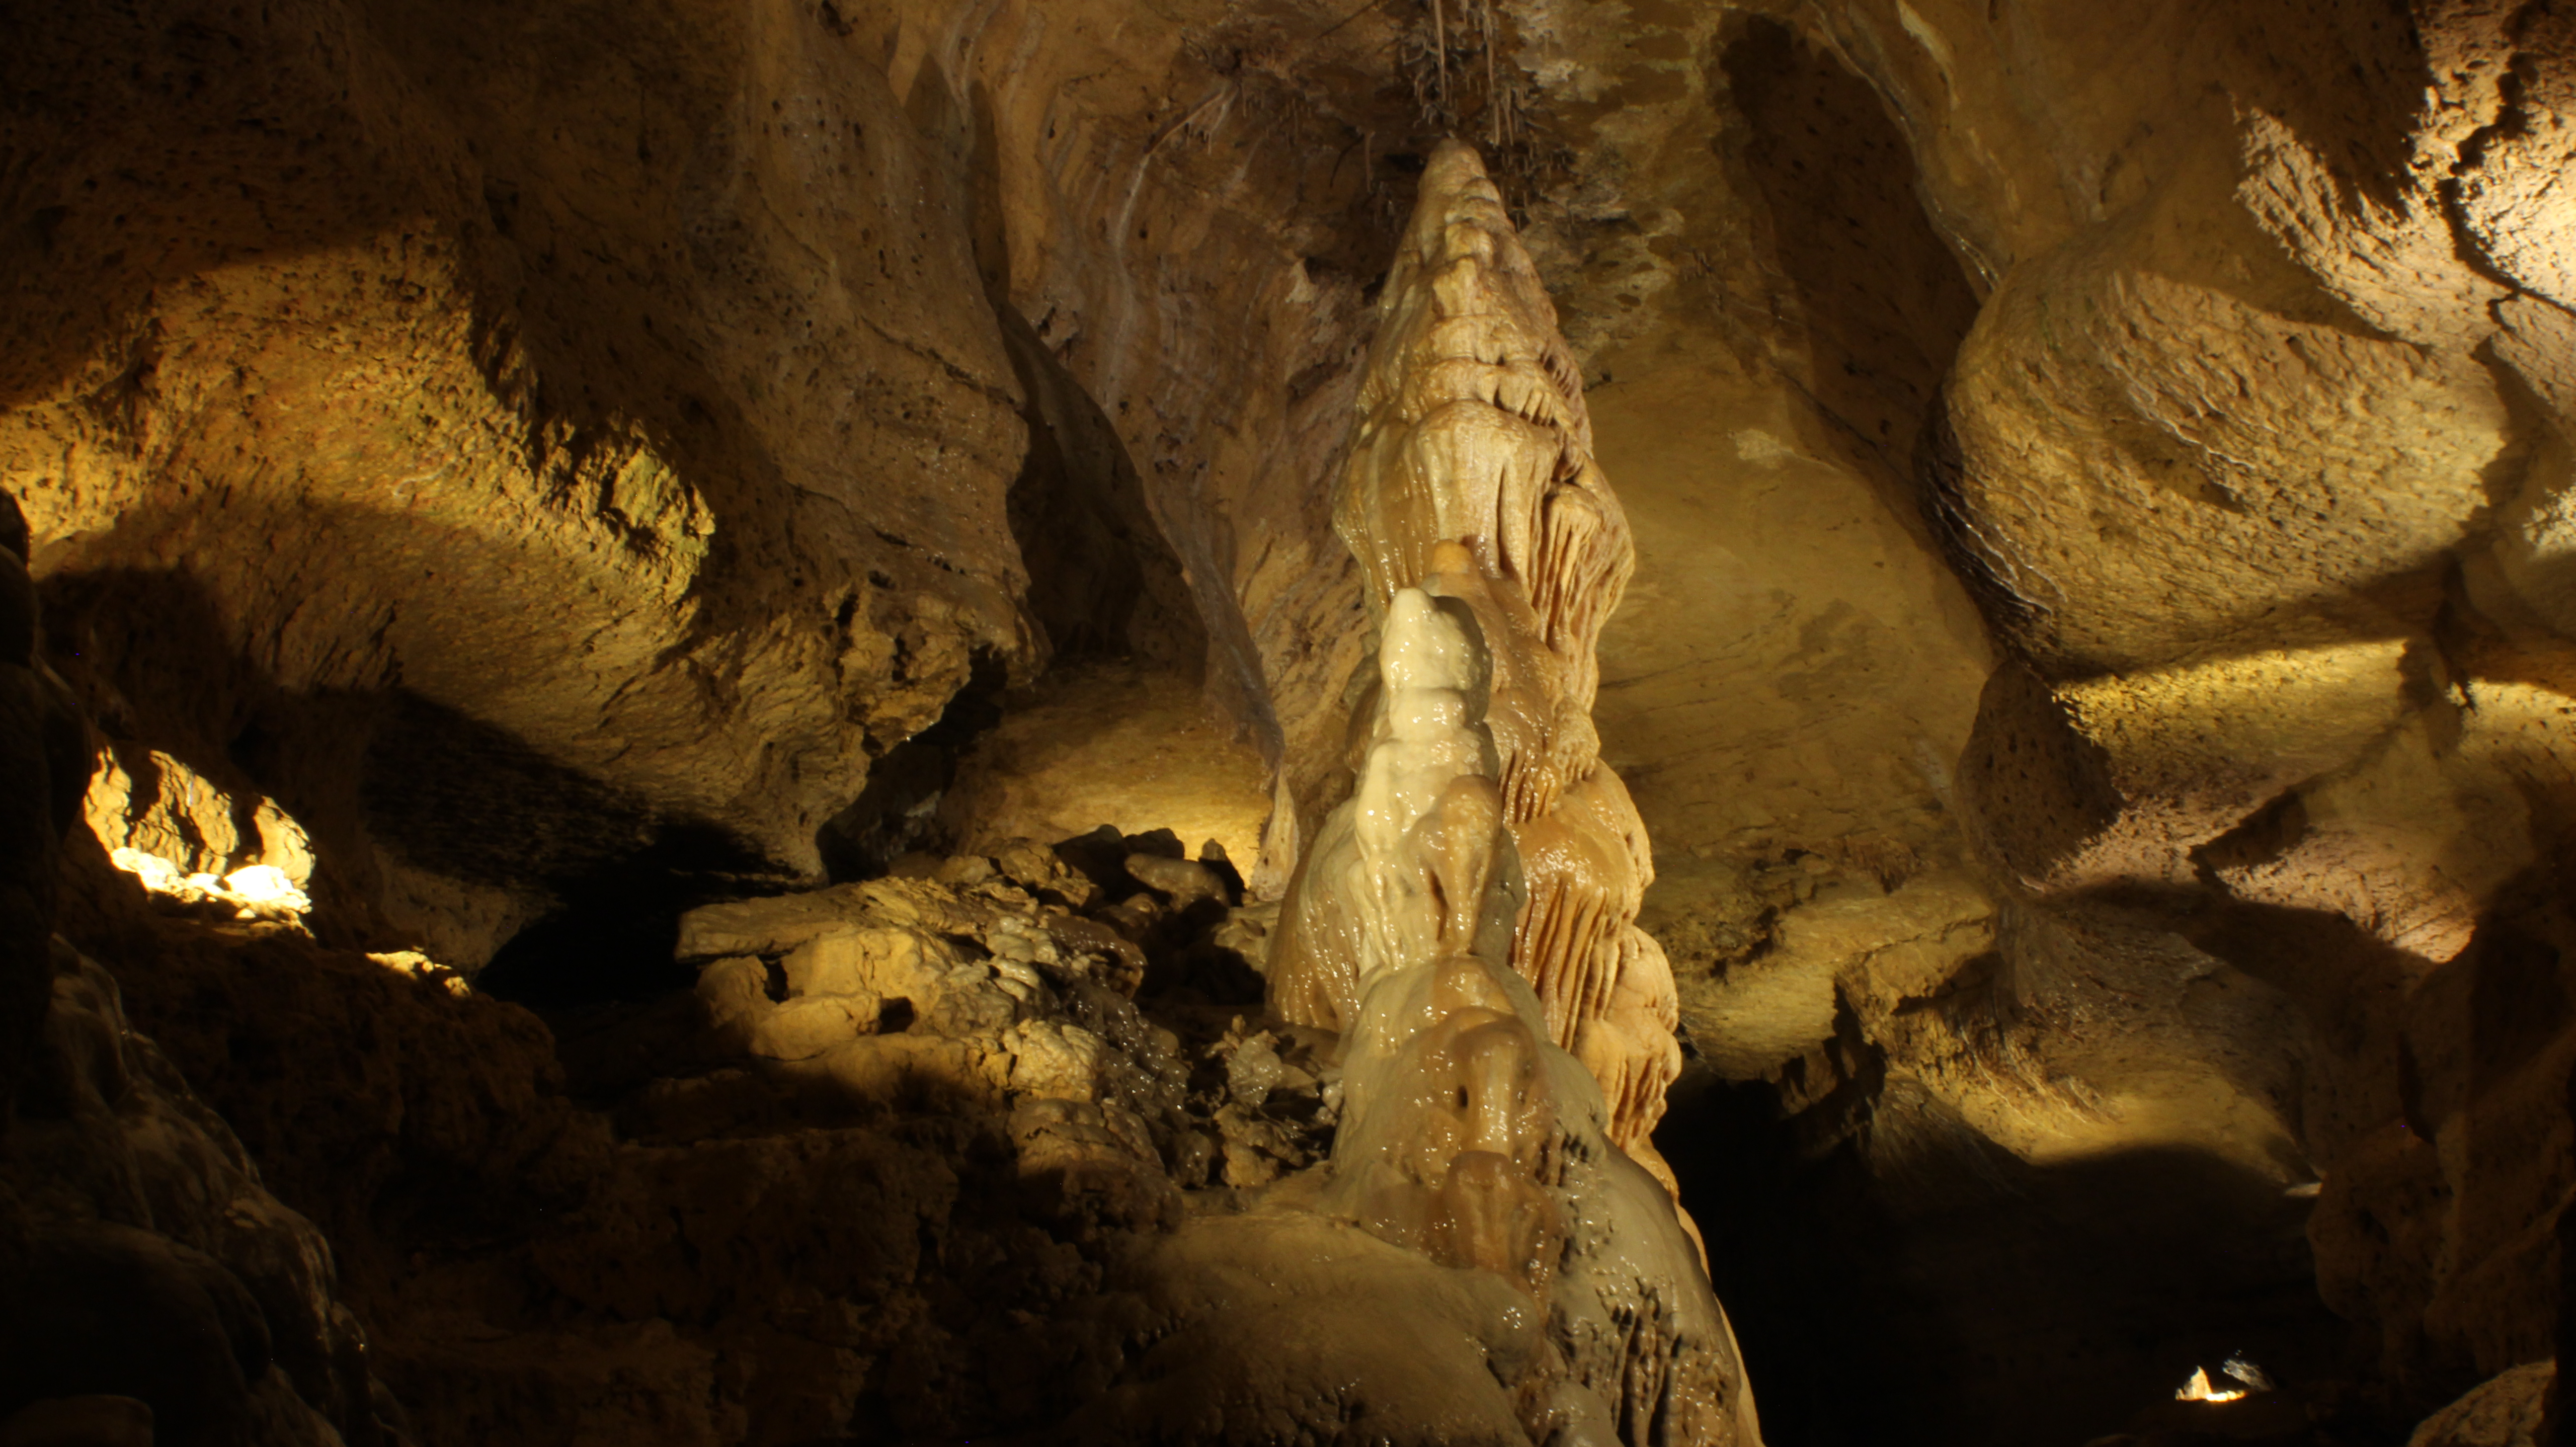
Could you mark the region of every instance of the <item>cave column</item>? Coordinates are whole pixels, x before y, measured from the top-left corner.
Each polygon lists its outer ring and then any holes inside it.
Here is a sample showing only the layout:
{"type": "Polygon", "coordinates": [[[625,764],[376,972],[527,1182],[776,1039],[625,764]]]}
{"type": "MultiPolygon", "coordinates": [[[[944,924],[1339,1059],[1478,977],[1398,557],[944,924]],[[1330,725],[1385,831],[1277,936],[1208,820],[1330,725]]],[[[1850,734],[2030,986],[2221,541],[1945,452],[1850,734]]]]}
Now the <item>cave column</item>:
{"type": "MultiPolygon", "coordinates": [[[[1525,892],[1512,928],[1509,962],[1536,990],[1552,1041],[1580,1059],[1599,1083],[1609,1108],[1609,1137],[1672,1190],[1672,1175],[1649,1140],[1680,1064],[1674,979],[1658,945],[1634,924],[1652,868],[1644,827],[1621,781],[1601,760],[1591,712],[1599,678],[1595,643],[1634,566],[1627,520],[1594,457],[1579,373],[1557,328],[1554,308],[1474,148],[1451,140],[1433,154],[1379,305],[1378,328],[1359,393],[1360,415],[1336,495],[1335,526],[1363,567],[1372,619],[1383,630],[1398,592],[1427,585],[1471,609],[1491,661],[1484,718],[1525,892]]],[[[1293,901],[1273,975],[1273,1008],[1301,1023],[1347,1029],[1361,983],[1329,942],[1299,928],[1293,901]]]]}

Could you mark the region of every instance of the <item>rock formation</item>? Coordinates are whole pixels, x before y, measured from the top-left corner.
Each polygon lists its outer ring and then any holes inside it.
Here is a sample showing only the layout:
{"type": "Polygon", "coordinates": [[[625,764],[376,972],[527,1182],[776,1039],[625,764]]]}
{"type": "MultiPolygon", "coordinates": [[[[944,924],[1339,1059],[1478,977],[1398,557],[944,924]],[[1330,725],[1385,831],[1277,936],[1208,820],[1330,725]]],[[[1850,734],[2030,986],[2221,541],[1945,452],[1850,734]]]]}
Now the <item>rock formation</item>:
{"type": "Polygon", "coordinates": [[[966,1436],[1525,1439],[1606,1412],[1636,1441],[1669,1403],[1795,1443],[2141,1439],[2514,1440],[2568,1419],[2546,1360],[2572,1340],[2576,590],[2569,586],[2576,229],[2564,193],[2576,60],[2565,4],[2418,0],[1257,0],[798,0],[765,6],[385,0],[0,5],[0,1341],[49,1378],[7,1377],[0,1437],[859,1442],[966,1436]],[[1678,1267],[1662,1198],[1624,1156],[1679,1190],[1744,1359],[1678,1267]],[[169,1327],[159,1376],[91,1347],[144,1314],[169,1327]],[[1484,191],[1445,136],[1485,146],[1484,191]]]}
{"type": "Polygon", "coordinates": [[[1390,595],[1380,636],[1373,724],[1357,795],[1321,831],[1293,890],[1293,915],[1270,961],[1273,1000],[1335,1002],[1342,1039],[1341,1120],[1321,1193],[1326,1209],[1438,1262],[1500,1275],[1546,1310],[1540,1357],[1514,1383],[1531,1441],[1625,1434],[1642,1442],[1758,1443],[1759,1432],[1735,1342],[1668,1193],[1613,1144],[1614,1116],[1585,1066],[1553,1041],[1554,1014],[1510,963],[1526,896],[1488,707],[1498,674],[1470,600],[1485,592],[1472,553],[1456,544],[1432,553],[1433,574],[1390,595]]]}
{"type": "MultiPolygon", "coordinates": [[[[1556,330],[1554,310],[1473,149],[1452,141],[1435,151],[1386,285],[1360,393],[1361,414],[1336,496],[1336,526],[1362,565],[1372,613],[1385,629],[1394,598],[1439,577],[1444,596],[1474,615],[1478,647],[1492,660],[1471,685],[1491,760],[1493,817],[1509,828],[1521,871],[1508,960],[1539,995],[1550,1040],[1581,1058],[1610,1101],[1610,1139],[1672,1184],[1649,1138],[1680,1064],[1673,983],[1659,946],[1633,924],[1652,870],[1642,824],[1615,772],[1602,765],[1590,713],[1599,674],[1593,648],[1633,566],[1626,519],[1595,462],[1578,374],[1556,330]]],[[[1403,743],[1407,720],[1379,682],[1374,733],[1360,731],[1367,695],[1354,717],[1353,767],[1366,779],[1359,800],[1318,836],[1291,888],[1271,977],[1273,1007],[1295,1022],[1348,1030],[1376,974],[1427,957],[1391,937],[1394,900],[1354,916],[1347,896],[1392,890],[1402,831],[1439,799],[1440,769],[1476,771],[1473,758],[1399,763],[1383,777],[1370,750],[1403,743]],[[1346,919],[1365,923],[1366,937],[1350,939],[1346,919]]],[[[1473,873],[1406,886],[1451,915],[1452,950],[1463,950],[1487,880],[1473,873]]],[[[1461,831],[1461,850],[1478,827],[1462,819],[1439,827],[1461,831]]]]}
{"type": "Polygon", "coordinates": [[[1627,945],[1646,855],[1632,807],[1590,747],[1591,645],[1629,566],[1624,522],[1587,455],[1579,392],[1542,291],[1473,149],[1452,141],[1434,153],[1385,295],[1336,516],[1369,581],[1377,634],[1373,672],[1351,722],[1355,792],[1316,833],[1289,887],[1268,965],[1267,998],[1281,1018],[1341,1036],[1341,1121],[1320,1191],[1324,1208],[1438,1262],[1500,1275],[1545,1309],[1541,1355],[1511,1380],[1532,1441],[1627,1432],[1632,1440],[1751,1443],[1760,1439],[1739,1355],[1678,1210],[1630,1156],[1662,1166],[1645,1141],[1677,1062],[1660,953],[1627,945]]]}
{"type": "Polygon", "coordinates": [[[314,1224],[272,1195],[232,1129],[196,1095],[155,1044],[132,1030],[114,977],[52,934],[61,838],[81,811],[81,788],[90,775],[85,724],[39,653],[39,610],[22,561],[25,530],[13,505],[0,507],[0,680],[12,701],[0,728],[0,765],[10,785],[0,800],[7,934],[0,942],[8,1066],[0,1082],[0,1403],[2,1432],[30,1441],[376,1444],[404,1440],[404,1413],[370,1372],[366,1332],[339,1289],[332,1246],[314,1224]]]}

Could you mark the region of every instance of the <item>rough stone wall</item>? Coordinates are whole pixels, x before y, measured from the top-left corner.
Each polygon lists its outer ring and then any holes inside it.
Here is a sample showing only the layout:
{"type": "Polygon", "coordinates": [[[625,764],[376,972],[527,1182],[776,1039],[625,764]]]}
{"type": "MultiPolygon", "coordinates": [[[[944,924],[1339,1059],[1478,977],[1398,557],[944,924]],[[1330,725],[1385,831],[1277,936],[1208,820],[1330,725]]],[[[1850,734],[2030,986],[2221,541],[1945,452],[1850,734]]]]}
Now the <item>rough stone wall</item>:
{"type": "Polygon", "coordinates": [[[0,1315],[0,1434],[15,1440],[165,1440],[213,1443],[375,1444],[404,1441],[402,1410],[370,1376],[365,1332],[341,1296],[330,1245],[315,1226],[271,1194],[240,1142],[152,1042],[132,1031],[115,978],[53,935],[64,837],[77,827],[89,760],[88,731],[65,686],[39,659],[40,607],[21,559],[27,535],[13,507],[0,510],[0,688],[7,689],[0,739],[0,981],[0,1315]]]}
{"type": "Polygon", "coordinates": [[[1814,23],[1879,86],[1921,161],[1926,207],[1990,294],[1956,362],[1921,477],[1945,549],[2018,659],[1989,682],[1960,775],[1967,829],[2010,911],[2031,923],[2001,941],[2020,1007],[2052,1017],[2052,1053],[2119,1032],[2204,1064],[2256,1102],[2324,1180],[2309,1231],[2328,1302],[2379,1331],[2383,1366],[2433,1396],[2550,1350],[2555,1217],[2570,1185],[2563,858],[2571,751],[2560,695],[2566,647],[2550,562],[2566,452],[2566,208],[2554,206],[2569,40],[2554,10],[2285,4],[2147,7],[2114,19],[2063,6],[1817,5],[1814,23]],[[2156,979],[2216,980],[2295,1007],[2214,1015],[2156,979]],[[2047,943],[2121,933],[2166,955],[2170,976],[2047,943]]]}
{"type": "MultiPolygon", "coordinates": [[[[1919,1242],[1870,1268],[1953,1303],[2022,1262],[1980,1258],[1970,1219],[2009,1200],[2080,1202],[2116,1241],[2121,1171],[2216,1162],[2170,1206],[2286,1311],[2306,1265],[2264,1244],[2303,1219],[2329,1303],[2384,1334],[2372,1354],[2418,1408],[2550,1348],[2555,1220],[2569,1185],[2561,852],[2566,772],[2554,563],[2567,455],[2559,169],[2562,20],[2545,7],[1851,3],[1732,8],[1506,4],[1512,44],[1576,164],[1533,186],[1527,233],[1583,362],[1600,451],[1640,532],[1635,604],[1603,636],[1603,754],[1633,780],[1660,858],[1644,917],[1675,959],[1689,1044],[1711,1075],[1760,1080],[1810,1143],[1840,1141],[1904,1229],[1852,1228],[1919,1242]]],[[[2027,1380],[2094,1336],[2080,1310],[2046,1330],[1992,1294],[1988,1366],[1923,1367],[1928,1384],[2043,1431],[2047,1407],[2027,1380]]],[[[2144,1281],[2100,1287],[2115,1322],[2180,1361],[2188,1324],[2159,1325],[2144,1281]]],[[[2079,1373],[2106,1384],[2137,1368],[2109,1345],[2079,1373]]]]}
{"type": "Polygon", "coordinates": [[[1279,813],[1251,878],[1263,894],[1282,888],[1303,836],[1348,786],[1331,760],[1364,640],[1358,575],[1331,527],[1329,482],[1347,435],[1372,290],[1383,273],[1412,182],[1382,154],[1413,129],[1389,61],[1401,17],[1368,9],[1197,3],[1152,12],[1014,3],[933,20],[909,15],[888,34],[889,76],[928,108],[925,130],[975,169],[980,257],[988,281],[1063,369],[1106,407],[1207,624],[1207,689],[1279,770],[1279,813]]]}
{"type": "Polygon", "coordinates": [[[915,201],[933,170],[875,70],[837,64],[819,11],[777,11],[763,27],[666,17],[305,4],[254,12],[180,5],[123,12],[102,31],[52,11],[13,18],[10,132],[25,254],[14,268],[7,473],[26,503],[63,653],[107,727],[164,743],[211,775],[257,773],[321,837],[325,886],[406,926],[402,877],[420,870],[486,893],[534,885],[497,835],[545,827],[545,809],[449,798],[360,807],[367,786],[418,767],[362,745],[388,712],[417,722],[403,751],[534,756],[598,793],[609,836],[533,852],[596,858],[694,824],[791,869],[813,865],[813,828],[852,793],[869,755],[933,719],[980,649],[1026,666],[1034,644],[1013,603],[1025,584],[1000,506],[1024,444],[1018,395],[989,309],[944,302],[977,289],[956,214],[915,201]]]}
{"type": "Polygon", "coordinates": [[[429,944],[470,967],[585,874],[646,852],[718,869],[815,870],[817,829],[860,795],[872,761],[933,721],[970,678],[1025,682],[1061,646],[1143,647],[1196,674],[1266,753],[1334,726],[1356,600],[1313,487],[1337,447],[1367,259],[1385,222],[1381,163],[1334,147],[1356,131],[1315,107],[1325,69],[1366,107],[1381,82],[1354,69],[1370,26],[1315,51],[1293,14],[1239,25],[1224,5],[1158,18],[1064,7],[919,5],[550,12],[312,1],[272,10],[155,4],[86,26],[41,6],[11,17],[12,287],[0,466],[26,506],[67,672],[111,735],[166,750],[239,795],[272,795],[315,836],[324,911],[373,944],[429,944]],[[1020,530],[1063,531],[1030,492],[1098,491],[1099,562],[1042,547],[1034,588],[1020,530]],[[478,798],[436,780],[479,770],[517,784],[478,798]]]}

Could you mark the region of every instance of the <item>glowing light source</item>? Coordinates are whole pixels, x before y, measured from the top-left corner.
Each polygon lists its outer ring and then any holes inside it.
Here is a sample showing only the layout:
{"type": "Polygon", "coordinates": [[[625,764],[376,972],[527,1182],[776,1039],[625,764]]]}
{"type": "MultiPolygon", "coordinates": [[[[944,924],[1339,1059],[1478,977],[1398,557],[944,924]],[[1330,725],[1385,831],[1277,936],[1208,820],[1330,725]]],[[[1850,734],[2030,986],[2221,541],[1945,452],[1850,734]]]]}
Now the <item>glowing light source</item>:
{"type": "Polygon", "coordinates": [[[2273,1383],[2262,1369],[2241,1355],[2231,1355],[2222,1363],[2223,1378],[2234,1385],[2220,1386],[2213,1383],[2205,1368],[2196,1367],[2192,1375],[2174,1394],[2176,1400],[2221,1403],[2239,1400],[2253,1393],[2273,1390],[2273,1383]]]}
{"type": "Polygon", "coordinates": [[[2249,1394],[2245,1388],[2214,1388],[2205,1368],[2195,1368],[2194,1373],[2175,1394],[2175,1399],[2183,1401],[2226,1402],[2238,1400],[2249,1394]]]}

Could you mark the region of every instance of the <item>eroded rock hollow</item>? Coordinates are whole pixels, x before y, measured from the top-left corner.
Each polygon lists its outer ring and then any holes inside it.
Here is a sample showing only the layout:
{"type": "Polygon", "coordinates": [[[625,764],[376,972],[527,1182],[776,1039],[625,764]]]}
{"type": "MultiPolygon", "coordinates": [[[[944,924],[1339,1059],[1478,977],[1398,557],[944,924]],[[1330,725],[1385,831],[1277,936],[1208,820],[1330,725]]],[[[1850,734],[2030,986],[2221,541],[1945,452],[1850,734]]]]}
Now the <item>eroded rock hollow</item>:
{"type": "Polygon", "coordinates": [[[775,4],[0,0],[0,1444],[1626,1443],[2551,1444],[2570,1436],[2555,1377],[2576,1228],[2576,595],[2567,576],[2576,421],[2576,18],[2554,0],[784,0],[775,4]]]}

